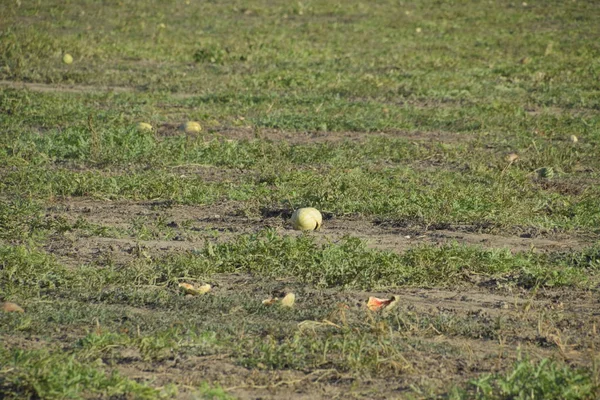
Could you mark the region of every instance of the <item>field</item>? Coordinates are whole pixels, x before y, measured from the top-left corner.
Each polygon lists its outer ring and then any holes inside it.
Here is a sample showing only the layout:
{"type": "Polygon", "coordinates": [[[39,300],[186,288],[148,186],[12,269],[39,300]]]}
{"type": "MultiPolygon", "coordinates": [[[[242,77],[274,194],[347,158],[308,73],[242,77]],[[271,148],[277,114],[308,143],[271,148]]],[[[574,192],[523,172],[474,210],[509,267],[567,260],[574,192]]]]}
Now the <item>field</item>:
{"type": "Polygon", "coordinates": [[[597,0],[505,1],[272,1],[6,0],[0,9],[0,398],[213,399],[592,399],[600,397],[600,10],[597,0]],[[315,207],[324,214],[321,231],[293,231],[289,218],[298,207],[315,207]],[[370,296],[396,300],[395,306],[371,311],[366,303],[370,296]],[[182,292],[181,284],[212,285],[208,293],[193,295],[182,292]],[[295,293],[293,307],[263,302],[295,293]],[[199,121],[202,132],[184,132],[179,127],[187,121],[199,121]],[[151,130],[138,129],[140,121],[153,125],[151,130]]]}

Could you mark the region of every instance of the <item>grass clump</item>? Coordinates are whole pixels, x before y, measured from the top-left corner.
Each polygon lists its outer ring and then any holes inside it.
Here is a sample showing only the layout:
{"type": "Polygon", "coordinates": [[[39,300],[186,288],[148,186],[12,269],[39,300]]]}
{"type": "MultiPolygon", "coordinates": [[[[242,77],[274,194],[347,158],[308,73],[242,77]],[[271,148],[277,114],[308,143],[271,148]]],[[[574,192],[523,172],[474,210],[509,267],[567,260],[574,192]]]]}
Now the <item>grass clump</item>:
{"type": "Polygon", "coordinates": [[[56,289],[72,282],[72,273],[59,263],[53,257],[38,249],[26,245],[8,246],[0,246],[0,286],[3,290],[6,297],[14,293],[26,293],[30,296],[40,296],[44,293],[56,289]]]}
{"type": "Polygon", "coordinates": [[[357,238],[347,237],[337,243],[318,244],[311,235],[303,235],[297,238],[277,235],[273,230],[266,230],[257,234],[240,236],[231,243],[215,244],[209,243],[204,249],[184,255],[176,255],[159,260],[150,267],[150,271],[145,272],[143,281],[151,284],[174,281],[183,276],[204,276],[216,273],[247,272],[267,277],[293,277],[320,287],[377,288],[400,286],[450,287],[470,281],[470,275],[481,275],[488,278],[498,278],[528,287],[540,285],[553,286],[586,285],[586,277],[581,274],[581,268],[570,264],[564,259],[551,259],[546,256],[532,253],[521,253],[513,254],[507,249],[485,249],[478,247],[455,244],[439,246],[426,245],[410,249],[402,254],[366,248],[366,243],[357,238]]]}
{"type": "Polygon", "coordinates": [[[270,336],[260,339],[242,341],[236,348],[239,362],[245,366],[272,369],[294,369],[301,370],[311,368],[329,368],[334,367],[343,371],[352,371],[358,373],[393,373],[408,369],[411,365],[402,357],[402,351],[408,347],[404,339],[396,335],[381,335],[374,341],[373,334],[369,329],[362,330],[357,327],[353,330],[346,326],[342,332],[320,332],[319,336],[300,332],[290,337],[280,340],[270,336]]]}
{"type": "Polygon", "coordinates": [[[16,198],[10,200],[0,199],[0,240],[11,241],[26,241],[32,239],[34,240],[40,237],[38,229],[42,224],[41,208],[39,204],[25,199],[16,198]]]}
{"type": "MultiPolygon", "coordinates": [[[[199,346],[206,345],[207,341],[214,342],[214,338],[205,334],[200,336],[191,333],[183,334],[178,329],[168,329],[148,335],[138,336],[130,336],[109,332],[87,334],[65,350],[58,351],[51,348],[45,348],[41,350],[29,350],[0,348],[0,393],[7,399],[33,398],[56,399],[107,398],[122,397],[140,399],[167,399],[177,395],[178,391],[175,385],[169,384],[160,388],[155,388],[148,382],[130,379],[120,374],[118,370],[111,368],[121,362],[120,351],[126,348],[136,349],[144,360],[156,362],[172,356],[174,351],[192,347],[196,352],[199,346]]],[[[212,386],[203,381],[197,388],[187,387],[204,399],[232,399],[220,386],[212,386]]]]}
{"type": "Polygon", "coordinates": [[[523,400],[546,399],[566,400],[595,399],[600,393],[600,388],[594,380],[589,370],[576,369],[545,358],[539,362],[535,362],[525,359],[519,361],[509,370],[503,373],[489,374],[470,382],[467,391],[456,395],[454,398],[459,399],[473,398],[485,400],[493,400],[516,399],[523,400]]]}
{"type": "Polygon", "coordinates": [[[4,365],[0,373],[0,392],[9,399],[30,398],[59,399],[77,399],[92,396],[106,397],[117,396],[132,396],[138,399],[153,399],[168,398],[175,393],[170,389],[161,391],[123,376],[116,370],[106,373],[101,359],[91,363],[79,361],[74,355],[48,349],[38,350],[0,349],[0,364],[4,365]]]}

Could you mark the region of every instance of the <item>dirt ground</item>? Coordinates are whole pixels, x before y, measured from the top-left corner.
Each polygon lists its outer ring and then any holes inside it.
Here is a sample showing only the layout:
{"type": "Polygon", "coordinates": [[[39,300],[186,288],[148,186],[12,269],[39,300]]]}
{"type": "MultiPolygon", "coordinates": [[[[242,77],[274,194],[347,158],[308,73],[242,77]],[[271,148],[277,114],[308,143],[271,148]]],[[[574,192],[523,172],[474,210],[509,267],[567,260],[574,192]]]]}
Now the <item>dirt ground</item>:
{"type": "MultiPolygon", "coordinates": [[[[597,328],[600,323],[600,300],[589,291],[554,289],[527,290],[506,286],[502,282],[471,275],[468,284],[454,289],[402,288],[391,291],[398,297],[402,311],[426,318],[446,317],[460,321],[470,321],[481,328],[503,324],[501,340],[491,340],[484,336],[441,333],[432,323],[427,327],[409,325],[403,335],[406,341],[405,364],[396,367],[396,374],[381,377],[359,377],[326,367],[310,371],[250,369],[237,365],[225,355],[175,357],[167,361],[155,362],[144,361],[136,351],[121,355],[129,361],[116,366],[125,375],[134,379],[152,380],[157,387],[174,381],[182,388],[180,398],[193,398],[193,387],[203,382],[215,382],[239,399],[333,399],[346,397],[377,398],[397,398],[415,394],[415,388],[448,388],[483,373],[499,371],[511,365],[522,351],[534,359],[553,357],[574,366],[592,366],[600,343],[597,328]]],[[[62,262],[72,267],[108,259],[117,264],[125,264],[143,253],[150,256],[201,249],[208,241],[219,242],[228,241],[241,234],[254,233],[269,227],[284,235],[300,235],[289,227],[290,209],[263,209],[260,215],[246,215],[242,205],[232,201],[208,206],[189,206],[158,202],[111,201],[91,198],[59,198],[48,204],[45,218],[74,223],[78,220],[122,232],[121,237],[101,237],[80,229],[50,238],[45,248],[62,262]],[[161,224],[173,233],[167,239],[157,230],[155,237],[143,241],[130,233],[137,221],[148,224],[161,224]]],[[[525,227],[503,234],[495,234],[485,227],[465,226],[414,227],[350,216],[339,218],[325,213],[324,230],[314,234],[320,243],[335,242],[346,236],[357,237],[367,242],[370,247],[399,253],[422,244],[458,243],[493,248],[507,248],[514,252],[567,252],[581,249],[594,243],[597,238],[540,231],[525,227]]],[[[343,304],[345,308],[327,322],[334,324],[341,318],[359,318],[364,314],[365,300],[370,296],[387,296],[391,294],[343,290],[322,290],[290,281],[270,282],[272,291],[290,286],[308,302],[307,307],[322,304],[343,304]]],[[[361,141],[365,136],[355,132],[315,132],[300,134],[265,129],[258,132],[251,129],[213,129],[209,134],[228,140],[260,138],[293,143],[334,142],[344,140],[361,141]]],[[[256,283],[249,275],[224,275],[215,276],[215,294],[237,291],[263,296],[265,282],[256,283]]],[[[180,168],[184,174],[201,174],[205,180],[220,182],[246,172],[188,165],[180,168]]],[[[467,139],[463,136],[446,133],[424,133],[386,132],[379,135],[398,136],[421,142],[452,142],[467,139]]],[[[123,88],[71,87],[57,88],[50,85],[0,82],[1,87],[26,87],[30,90],[75,92],[112,90],[119,91],[128,90],[123,88]]],[[[177,125],[165,124],[158,128],[157,135],[168,136],[176,133],[177,125]]],[[[35,348],[39,343],[14,338],[13,346],[35,348]]],[[[324,321],[316,321],[312,328],[317,329],[324,321]]],[[[557,187],[557,190],[574,190],[578,188],[557,187]]]]}

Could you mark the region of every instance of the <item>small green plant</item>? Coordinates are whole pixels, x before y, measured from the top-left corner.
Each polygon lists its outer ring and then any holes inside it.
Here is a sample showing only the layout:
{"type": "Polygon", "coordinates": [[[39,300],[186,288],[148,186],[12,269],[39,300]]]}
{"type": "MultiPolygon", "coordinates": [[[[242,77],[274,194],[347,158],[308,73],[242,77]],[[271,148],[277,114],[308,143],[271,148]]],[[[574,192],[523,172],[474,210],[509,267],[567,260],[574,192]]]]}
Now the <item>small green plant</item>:
{"type": "Polygon", "coordinates": [[[543,167],[539,169],[538,168],[537,173],[539,178],[546,179],[550,179],[554,177],[555,173],[553,168],[551,167],[543,167]]]}
{"type": "Polygon", "coordinates": [[[179,343],[177,340],[178,334],[176,330],[168,330],[156,334],[139,338],[136,342],[140,352],[145,359],[152,360],[159,360],[172,357],[179,347],[179,343]]]}
{"type": "Polygon", "coordinates": [[[218,46],[214,45],[213,46],[201,48],[195,51],[193,57],[194,61],[199,63],[203,63],[222,64],[225,60],[229,53],[229,51],[218,46]]]}
{"type": "Polygon", "coordinates": [[[37,230],[43,226],[41,211],[41,207],[33,201],[17,198],[13,200],[8,200],[0,199],[0,240],[19,241],[24,241],[31,238],[35,238],[41,233],[37,230]]]}
{"type": "Polygon", "coordinates": [[[212,386],[207,383],[202,383],[198,389],[198,392],[201,397],[200,398],[204,400],[234,400],[235,398],[227,393],[222,387],[218,386],[212,386]]]}

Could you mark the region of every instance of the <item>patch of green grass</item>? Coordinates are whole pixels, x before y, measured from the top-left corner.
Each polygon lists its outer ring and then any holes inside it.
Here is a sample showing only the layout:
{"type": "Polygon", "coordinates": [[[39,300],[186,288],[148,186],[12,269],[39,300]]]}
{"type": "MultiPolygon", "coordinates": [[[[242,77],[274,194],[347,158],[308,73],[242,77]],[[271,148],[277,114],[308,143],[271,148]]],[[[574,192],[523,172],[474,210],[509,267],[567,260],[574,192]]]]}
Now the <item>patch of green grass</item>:
{"type": "Polygon", "coordinates": [[[39,204],[32,201],[19,198],[12,200],[0,199],[0,240],[20,241],[35,240],[41,239],[39,229],[43,225],[42,221],[41,208],[39,204]]]}
{"type": "Polygon", "coordinates": [[[0,245],[0,284],[4,293],[4,296],[9,297],[14,294],[26,292],[30,297],[38,297],[47,291],[51,291],[68,284],[72,282],[73,273],[56,261],[53,257],[34,247],[23,245],[12,246],[0,245]]]}
{"type": "Polygon", "coordinates": [[[92,196],[109,199],[159,199],[191,204],[205,204],[227,199],[245,202],[245,208],[256,214],[258,208],[312,205],[335,214],[362,214],[403,224],[416,224],[427,227],[448,224],[470,224],[508,230],[512,227],[525,225],[547,230],[598,230],[598,190],[596,169],[600,168],[593,140],[565,145],[567,127],[583,120],[542,114],[533,125],[519,128],[521,133],[508,136],[502,133],[480,132],[474,140],[445,143],[412,142],[407,139],[367,137],[361,142],[293,144],[263,140],[222,140],[210,133],[193,138],[182,135],[163,137],[134,130],[135,113],[126,104],[130,100],[150,109],[164,101],[164,96],[148,96],[145,103],[130,95],[80,95],[74,99],[61,94],[42,94],[33,98],[19,91],[9,91],[2,96],[11,132],[5,135],[6,146],[0,160],[5,167],[2,171],[4,188],[8,193],[46,198],[57,196],[92,196]],[[38,127],[45,119],[47,103],[59,103],[64,110],[59,127],[38,127]],[[229,168],[216,182],[205,182],[194,169],[199,166],[229,168]],[[520,158],[510,166],[504,158],[506,151],[518,151],[520,158]],[[552,168],[555,177],[540,179],[536,173],[541,168],[552,168]],[[537,135],[530,130],[543,130],[551,126],[562,133],[537,135]],[[98,103],[109,109],[100,113],[95,111],[98,103]],[[23,126],[22,113],[28,122],[23,126]]]}
{"type": "Polygon", "coordinates": [[[402,357],[402,352],[409,348],[405,340],[399,336],[383,335],[374,339],[373,332],[366,330],[359,333],[353,332],[349,330],[340,334],[320,331],[319,336],[303,333],[298,333],[292,337],[279,340],[270,336],[263,338],[247,340],[240,343],[237,349],[239,360],[243,366],[273,369],[316,369],[336,367],[343,371],[350,371],[376,374],[378,372],[383,373],[398,372],[409,368],[410,364],[402,357]]]}
{"type": "Polygon", "coordinates": [[[200,251],[187,255],[171,257],[154,264],[154,271],[144,273],[148,283],[167,282],[178,276],[201,276],[212,273],[248,272],[269,277],[289,276],[323,287],[345,287],[378,288],[398,286],[453,286],[469,280],[469,275],[474,274],[490,277],[505,277],[510,281],[528,287],[541,286],[585,285],[587,278],[579,265],[573,265],[561,258],[553,259],[547,256],[533,253],[521,253],[513,254],[507,249],[485,249],[463,245],[423,246],[410,249],[402,254],[369,249],[358,239],[349,237],[336,244],[317,244],[309,234],[299,237],[279,236],[268,230],[255,235],[239,236],[235,242],[215,245],[209,244],[200,251]]]}
{"type": "Polygon", "coordinates": [[[327,169],[322,171],[300,170],[285,171],[278,174],[269,169],[257,177],[244,173],[232,182],[213,182],[205,180],[201,174],[184,175],[168,171],[103,172],[99,171],[78,172],[67,169],[54,169],[25,167],[5,174],[1,187],[9,194],[27,196],[41,200],[52,199],[58,196],[88,196],[102,199],[163,200],[187,204],[210,204],[225,200],[240,201],[250,213],[258,213],[260,208],[279,206],[289,208],[310,205],[335,215],[361,214],[405,225],[414,225],[426,227],[453,224],[469,224],[505,230],[517,226],[532,226],[541,229],[571,231],[579,229],[596,232],[600,216],[597,212],[598,188],[591,187],[581,193],[565,194],[544,190],[527,173],[519,172],[503,177],[498,171],[482,171],[476,174],[447,171],[416,170],[405,167],[397,167],[381,170],[377,168],[327,169]]]}
{"type": "Polygon", "coordinates": [[[439,226],[463,223],[504,228],[521,224],[549,229],[555,228],[568,230],[587,226],[596,231],[588,222],[596,224],[597,219],[595,189],[577,196],[565,196],[536,189],[529,189],[530,177],[521,172],[502,177],[498,171],[480,171],[476,174],[454,171],[416,170],[404,167],[390,168],[384,170],[355,168],[351,170],[333,170],[328,173],[317,174],[307,171],[295,171],[280,174],[275,186],[283,198],[287,198],[295,206],[312,205],[335,214],[361,214],[378,216],[383,219],[389,219],[403,225],[439,226]]]}
{"type": "Polygon", "coordinates": [[[109,265],[99,268],[93,265],[83,266],[74,271],[65,268],[43,252],[27,246],[0,247],[0,280],[7,294],[35,296],[68,290],[78,293],[84,286],[93,299],[101,289],[108,299],[112,290],[106,290],[111,285],[123,297],[134,303],[161,302],[167,301],[173,296],[162,289],[166,285],[174,288],[182,279],[209,279],[212,274],[245,272],[269,278],[290,277],[321,287],[337,287],[378,289],[399,286],[448,287],[469,282],[472,275],[504,280],[524,287],[587,286],[594,283],[595,260],[586,265],[580,261],[596,255],[593,249],[587,250],[578,256],[558,257],[532,253],[512,253],[508,250],[488,249],[459,245],[423,246],[410,249],[402,254],[370,249],[357,238],[346,238],[335,244],[319,244],[308,234],[297,238],[277,235],[274,231],[267,230],[254,235],[242,235],[232,242],[220,244],[207,243],[206,247],[197,251],[154,259],[141,257],[125,267],[109,265]],[[149,289],[139,290],[140,285],[149,289]]]}
{"type": "MultiPolygon", "coordinates": [[[[56,196],[85,196],[112,199],[126,198],[144,200],[152,199],[163,200],[173,200],[198,204],[211,203],[222,197],[227,186],[225,184],[205,182],[201,177],[195,176],[184,178],[174,174],[153,171],[125,174],[105,174],[94,171],[77,172],[66,169],[55,170],[21,168],[18,172],[6,174],[2,185],[7,192],[17,192],[29,197],[50,199],[56,196]]],[[[240,187],[238,193],[243,196],[244,188],[240,187]]]]}
{"type": "MultiPolygon", "coordinates": [[[[50,234],[62,234],[75,231],[83,236],[113,237],[118,238],[128,233],[123,230],[110,226],[92,223],[81,217],[76,220],[70,220],[61,215],[52,216],[43,214],[41,204],[35,201],[17,198],[13,200],[0,200],[0,241],[7,244],[44,243],[50,234]]],[[[138,231],[134,226],[133,230],[138,231]]]]}
{"type": "Polygon", "coordinates": [[[160,390],[124,377],[116,370],[106,371],[101,360],[90,363],[79,361],[73,354],[66,354],[61,351],[45,349],[37,350],[0,349],[0,358],[3,368],[0,372],[0,389],[6,398],[15,398],[77,399],[92,396],[133,396],[140,399],[151,399],[168,398],[176,393],[176,389],[171,387],[160,390]]]}
{"type": "MultiPolygon", "coordinates": [[[[118,350],[131,346],[138,348],[141,356],[155,361],[160,360],[165,351],[171,355],[177,338],[182,336],[175,331],[168,330],[159,333],[138,338],[111,333],[90,334],[80,339],[72,349],[66,352],[53,349],[36,350],[0,349],[0,359],[2,366],[0,370],[0,392],[8,399],[28,398],[69,399],[73,398],[126,396],[138,399],[153,399],[172,398],[178,391],[175,385],[171,384],[161,388],[155,388],[147,382],[128,379],[118,372],[116,361],[120,360],[118,350]]],[[[218,386],[212,386],[204,382],[195,390],[202,399],[234,399],[218,386]]],[[[197,347],[200,341],[194,341],[192,334],[181,346],[197,347]]]]}
{"type": "Polygon", "coordinates": [[[594,10],[592,2],[516,6],[508,2],[433,6],[428,2],[416,5],[399,5],[388,0],[370,8],[353,1],[342,5],[317,0],[301,7],[283,2],[267,5],[257,0],[241,6],[232,4],[179,4],[167,6],[156,2],[129,1],[114,7],[52,5],[10,5],[7,10],[8,29],[3,29],[2,78],[51,82],[80,82],[115,85],[134,85],[153,90],[184,91],[202,94],[232,91],[267,94],[289,93],[301,97],[311,94],[327,94],[354,99],[369,97],[398,98],[405,100],[434,99],[440,101],[492,102],[587,108],[597,106],[592,82],[598,65],[592,61],[599,50],[594,37],[594,10]],[[71,51],[76,61],[69,66],[60,63],[62,51],[71,51]],[[25,23],[33,14],[37,17],[35,26],[25,23]],[[104,68],[109,61],[118,67],[104,68]]]}
{"type": "MultiPolygon", "coordinates": [[[[213,133],[192,138],[181,134],[165,137],[134,130],[135,113],[127,108],[127,100],[143,102],[130,95],[79,95],[74,99],[58,94],[44,94],[30,99],[22,92],[10,92],[2,95],[11,132],[5,134],[6,147],[0,155],[2,187],[8,194],[46,199],[56,196],[92,196],[105,199],[158,199],[190,204],[208,204],[227,199],[243,202],[246,210],[256,214],[259,208],[314,206],[337,215],[361,214],[406,225],[415,224],[426,227],[450,224],[469,224],[509,231],[516,226],[531,226],[546,230],[583,230],[596,232],[599,225],[597,171],[600,166],[593,141],[565,145],[565,129],[581,119],[564,120],[547,115],[519,135],[481,132],[472,140],[443,143],[414,142],[400,138],[367,137],[360,142],[294,144],[264,140],[223,140],[213,133]],[[59,103],[65,108],[61,127],[39,127],[47,112],[29,110],[41,108],[46,102],[59,103]],[[207,182],[196,167],[224,169],[223,175],[207,182]],[[547,124],[561,131],[560,135],[538,136],[528,131],[543,128],[547,124]],[[541,180],[537,173],[540,168],[552,168],[555,177],[541,180]],[[509,166],[504,157],[507,151],[518,151],[519,159],[509,166]],[[96,113],[97,102],[109,110],[96,113]],[[96,115],[90,128],[88,115],[96,115]],[[24,127],[20,113],[29,121],[24,127]]],[[[146,106],[152,108],[165,99],[161,96],[148,96],[146,106]]]]}
{"type": "Polygon", "coordinates": [[[198,393],[203,397],[200,398],[207,400],[234,400],[235,398],[227,393],[224,389],[218,386],[212,386],[204,382],[198,389],[198,393]]]}
{"type": "Polygon", "coordinates": [[[459,399],[467,398],[486,399],[552,399],[561,400],[590,399],[597,398],[600,389],[588,370],[575,369],[557,362],[546,359],[536,362],[525,359],[516,363],[512,369],[502,373],[485,375],[477,379],[470,381],[467,391],[458,393],[449,397],[459,399]]]}
{"type": "MultiPolygon", "coordinates": [[[[257,235],[241,237],[238,241],[221,245],[211,245],[200,251],[184,256],[171,256],[154,260],[141,259],[124,266],[83,266],[75,270],[62,270],[55,265],[51,268],[66,276],[63,283],[34,297],[30,297],[31,292],[14,291],[13,298],[26,307],[26,314],[0,314],[0,331],[14,335],[57,337],[65,326],[69,327],[72,336],[61,339],[61,345],[79,363],[87,365],[101,358],[103,364],[95,366],[104,371],[122,363],[125,350],[141,362],[163,363],[177,358],[227,355],[241,365],[265,371],[287,369],[300,370],[333,369],[363,376],[395,376],[399,373],[410,373],[413,365],[405,353],[419,351],[422,355],[461,353],[461,348],[423,343],[424,338],[438,336],[495,339],[508,337],[502,323],[484,315],[455,316],[445,311],[416,313],[402,307],[383,317],[362,310],[349,310],[344,316],[331,304],[324,306],[323,298],[299,295],[301,300],[293,310],[261,305],[261,300],[272,290],[273,284],[239,294],[229,289],[187,300],[177,290],[176,283],[182,280],[210,281],[215,272],[252,272],[256,282],[263,276],[289,277],[326,286],[323,275],[335,280],[329,286],[389,288],[398,283],[392,274],[404,273],[402,284],[411,285],[410,279],[416,279],[416,285],[422,286],[447,276],[453,287],[472,272],[487,276],[505,276],[508,281],[520,278],[520,268],[545,276],[548,269],[571,269],[579,272],[595,265],[582,262],[596,253],[591,249],[576,257],[550,257],[532,254],[519,255],[459,246],[419,248],[402,255],[367,250],[358,240],[347,239],[338,244],[317,245],[309,234],[298,238],[280,237],[269,231],[257,235]],[[361,270],[382,268],[382,282],[374,281],[361,270]],[[457,270],[464,274],[452,275],[457,270]]],[[[518,341],[527,336],[540,323],[536,316],[532,321],[510,322],[510,330],[518,341]]],[[[558,284],[560,278],[550,274],[552,281],[535,284],[558,284]]],[[[10,288],[13,282],[2,279],[0,285],[10,288]]],[[[37,269],[44,273],[43,263],[37,262],[37,269]]],[[[3,259],[18,260],[14,255],[3,259]]]]}

